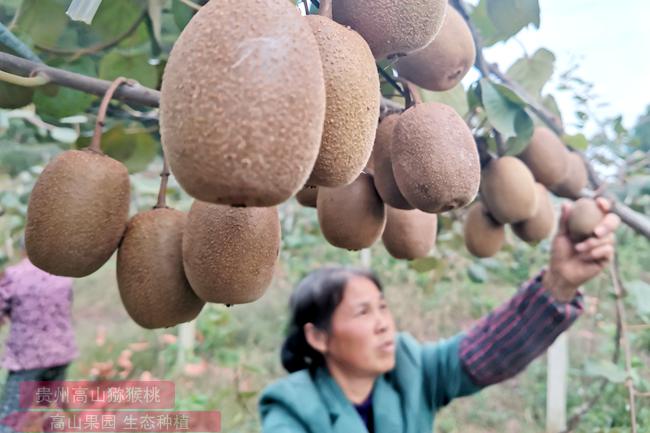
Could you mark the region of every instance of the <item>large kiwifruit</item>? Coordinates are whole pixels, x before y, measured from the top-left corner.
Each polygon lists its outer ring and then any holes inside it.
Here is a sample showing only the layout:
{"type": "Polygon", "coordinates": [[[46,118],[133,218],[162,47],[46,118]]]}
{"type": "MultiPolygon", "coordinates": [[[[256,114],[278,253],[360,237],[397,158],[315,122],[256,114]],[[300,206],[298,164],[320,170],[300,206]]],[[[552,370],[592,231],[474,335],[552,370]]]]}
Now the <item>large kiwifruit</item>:
{"type": "Polygon", "coordinates": [[[380,104],[379,80],[374,59],[368,45],[358,33],[322,16],[311,15],[306,18],[310,25],[318,43],[324,71],[326,98],[326,113],[321,146],[316,163],[306,184],[335,187],[348,184],[355,180],[368,161],[373,147],[380,104]]]}
{"type": "Polygon", "coordinates": [[[546,188],[540,183],[536,183],[536,191],[538,207],[536,213],[530,218],[521,222],[512,225],[513,232],[521,239],[526,242],[537,242],[549,237],[555,226],[556,219],[550,195],[546,188]]]}
{"type": "Polygon", "coordinates": [[[323,187],[319,188],[317,203],[318,220],[323,234],[327,241],[334,246],[351,250],[358,250],[369,247],[382,235],[386,220],[385,206],[377,193],[370,175],[362,173],[355,181],[348,185],[342,187],[332,188],[323,187]]]}
{"type": "Polygon", "coordinates": [[[129,316],[142,327],[149,329],[169,327],[192,320],[200,313],[204,303],[193,291],[184,273],[182,253],[182,235],[186,221],[186,214],[177,210],[166,208],[158,208],[135,215],[129,222],[117,256],[117,280],[121,299],[129,316]]]}
{"type": "Polygon", "coordinates": [[[501,248],[505,241],[505,226],[495,221],[481,202],[475,202],[468,210],[464,224],[464,238],[466,247],[471,254],[477,257],[490,257],[496,254],[501,248]]]}
{"type": "Polygon", "coordinates": [[[322,134],[325,111],[325,92],[322,66],[316,41],[309,25],[300,15],[296,7],[285,0],[268,0],[262,4],[252,0],[221,0],[208,2],[191,20],[175,43],[165,69],[161,88],[160,115],[162,142],[172,170],[181,186],[192,196],[206,202],[253,206],[270,206],[284,201],[295,194],[305,183],[317,158],[322,134]]]}
{"type": "Polygon", "coordinates": [[[583,160],[580,155],[574,152],[569,152],[568,157],[568,167],[567,176],[559,183],[552,188],[552,191],[558,196],[573,199],[580,198],[581,190],[588,186],[588,174],[583,160]]]}
{"type": "Polygon", "coordinates": [[[437,215],[423,212],[417,209],[409,210],[403,210],[397,209],[387,206],[387,217],[386,226],[382,235],[382,240],[387,251],[395,258],[411,260],[418,258],[426,257],[435,245],[437,230],[437,215]]]}
{"type": "Polygon", "coordinates": [[[375,57],[379,59],[394,55],[402,55],[425,47],[432,41],[440,29],[442,25],[447,7],[447,0],[332,0],[332,9],[333,19],[342,24],[349,26],[361,34],[368,43],[375,57]]]}
{"type": "Polygon", "coordinates": [[[535,179],[526,165],[516,158],[505,156],[489,162],[483,170],[481,182],[481,195],[485,205],[493,217],[502,224],[522,221],[531,218],[537,211],[537,197],[535,191],[535,179]]]}
{"type": "Polygon", "coordinates": [[[415,105],[401,114],[394,130],[391,146],[391,158],[394,174],[399,190],[411,205],[426,212],[438,213],[465,206],[473,200],[479,188],[480,180],[480,167],[479,156],[473,136],[466,124],[453,108],[436,102],[430,102],[415,105]]]}
{"type": "Polygon", "coordinates": [[[185,272],[192,288],[199,297],[207,302],[230,304],[238,304],[252,302],[261,297],[271,282],[280,247],[280,225],[277,207],[250,208],[240,208],[195,201],[191,207],[183,236],[183,257],[185,272]]]}
{"type": "Polygon", "coordinates": [[[595,201],[589,198],[581,198],[574,203],[569,215],[567,226],[568,233],[571,239],[575,242],[580,242],[594,235],[594,230],[603,219],[604,214],[595,201]]]}
{"type": "Polygon", "coordinates": [[[548,188],[550,188],[562,181],[567,176],[568,168],[568,151],[557,135],[552,131],[545,127],[536,127],[529,143],[525,150],[518,155],[518,156],[529,168],[536,180],[548,188]]]}
{"type": "Polygon", "coordinates": [[[87,276],[101,267],[116,250],[126,228],[130,202],[130,188],[128,170],[123,164],[107,156],[88,150],[69,150],[59,155],[47,165],[35,184],[29,199],[25,236],[27,254],[34,265],[49,273],[62,276],[79,277],[87,276]]]}
{"type": "Polygon", "coordinates": [[[316,208],[317,203],[318,187],[312,186],[304,186],[296,195],[297,200],[302,206],[316,208]]]}
{"type": "Polygon", "coordinates": [[[399,118],[399,114],[391,114],[383,119],[377,128],[377,132],[373,149],[374,175],[373,173],[374,184],[382,200],[389,206],[399,209],[407,210],[414,208],[404,197],[400,191],[395,180],[391,158],[391,145],[394,128],[399,118]]]}
{"type": "Polygon", "coordinates": [[[397,68],[399,75],[423,88],[434,91],[444,91],[455,87],[467,73],[475,61],[476,51],[471,31],[463,18],[453,7],[449,7],[441,29],[433,41],[423,49],[411,53],[404,57],[400,58],[397,64],[397,68]]]}

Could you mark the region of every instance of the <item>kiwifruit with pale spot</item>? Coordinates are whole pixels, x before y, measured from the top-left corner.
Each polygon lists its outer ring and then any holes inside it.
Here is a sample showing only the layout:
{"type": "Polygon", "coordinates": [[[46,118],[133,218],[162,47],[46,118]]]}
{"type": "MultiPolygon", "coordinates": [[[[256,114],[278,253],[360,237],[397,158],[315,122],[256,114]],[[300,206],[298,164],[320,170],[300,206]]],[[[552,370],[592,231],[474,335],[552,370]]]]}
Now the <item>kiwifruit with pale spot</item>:
{"type": "Polygon", "coordinates": [[[255,0],[221,0],[209,2],[200,9],[184,29],[174,45],[165,68],[161,87],[160,118],[162,143],[173,173],[180,184],[191,196],[206,202],[250,206],[270,206],[278,204],[293,196],[305,183],[315,163],[320,145],[325,115],[325,92],[322,65],[317,43],[309,25],[294,5],[284,0],[266,0],[262,6],[255,0]]]}
{"type": "Polygon", "coordinates": [[[186,221],[186,213],[168,208],[157,208],[135,215],[129,222],[117,255],[117,280],[121,299],[129,316],[142,327],[149,329],[169,327],[192,320],[197,317],[205,303],[193,291],[184,273],[182,253],[182,236],[186,221]]]}
{"type": "Polygon", "coordinates": [[[552,188],[552,191],[558,196],[573,199],[579,199],[581,190],[588,186],[588,174],[583,160],[580,155],[574,152],[569,152],[568,157],[568,167],[567,176],[559,183],[552,188]]]}
{"type": "Polygon", "coordinates": [[[373,147],[380,104],[379,80],[375,62],[369,47],[362,37],[356,32],[322,16],[310,15],[305,17],[312,29],[319,46],[325,80],[326,108],[325,122],[320,150],[307,184],[334,187],[348,184],[355,180],[368,161],[373,147]]]}
{"type": "Polygon", "coordinates": [[[546,188],[540,183],[536,183],[536,189],[538,207],[537,212],[530,218],[521,222],[512,225],[513,232],[521,239],[526,242],[537,242],[549,237],[555,226],[556,219],[554,210],[550,195],[546,188]]]}
{"type": "Polygon", "coordinates": [[[110,258],[117,248],[126,228],[130,202],[130,188],[128,170],[122,163],[102,154],[89,150],[68,150],[59,155],[47,165],[34,186],[29,199],[25,232],[25,244],[28,256],[34,265],[47,272],[58,276],[81,277],[89,275],[97,270],[110,258]]]}
{"type": "Polygon", "coordinates": [[[466,124],[453,108],[440,103],[431,102],[416,104],[401,114],[395,127],[391,144],[391,161],[396,182],[399,190],[411,205],[425,212],[438,213],[465,206],[472,201],[478,192],[480,181],[480,163],[477,148],[472,134],[466,124]]]}
{"type": "Polygon", "coordinates": [[[471,32],[463,17],[453,8],[449,6],[443,25],[433,41],[424,48],[413,52],[399,59],[396,67],[400,76],[425,89],[436,91],[445,91],[451,89],[457,85],[467,73],[474,63],[476,54],[476,50],[471,32]]]}
{"type": "Polygon", "coordinates": [[[183,235],[183,260],[185,272],[191,286],[197,295],[206,302],[229,304],[239,304],[253,302],[262,296],[271,282],[279,253],[281,236],[278,207],[240,208],[195,201],[190,210],[183,235]]]}
{"type": "Polygon", "coordinates": [[[486,207],[494,218],[502,224],[519,222],[531,218],[537,211],[538,205],[535,190],[535,180],[531,172],[525,164],[518,159],[510,156],[504,156],[489,162],[482,172],[481,187],[481,196],[486,207]]]}
{"type": "Polygon", "coordinates": [[[332,0],[332,12],[334,20],[355,30],[367,41],[376,59],[380,59],[396,55],[402,55],[425,47],[432,41],[442,26],[447,6],[447,0],[332,0]]]}
{"type": "Polygon", "coordinates": [[[569,215],[567,226],[568,234],[572,241],[576,242],[580,242],[594,235],[594,230],[602,220],[605,215],[595,201],[589,198],[581,198],[574,203],[569,215]]]}
{"type": "Polygon", "coordinates": [[[417,209],[409,210],[405,210],[397,209],[387,206],[387,215],[386,226],[382,235],[382,240],[387,251],[395,258],[411,260],[418,258],[426,257],[435,245],[437,230],[437,215],[423,212],[417,209]]]}
{"type": "Polygon", "coordinates": [[[563,180],[567,175],[569,167],[568,160],[568,151],[558,136],[552,131],[546,127],[535,127],[531,140],[525,150],[517,156],[528,166],[536,181],[541,183],[549,189],[563,180]]]}
{"type": "Polygon", "coordinates": [[[358,250],[369,247],[380,237],[384,229],[386,218],[385,205],[377,193],[370,175],[363,173],[350,185],[334,188],[320,187],[317,200],[317,210],[319,223],[325,239],[334,246],[351,250],[358,250]]]}
{"type": "Polygon", "coordinates": [[[316,208],[318,191],[318,187],[312,186],[304,186],[296,195],[297,200],[302,206],[316,208]]]}
{"type": "Polygon", "coordinates": [[[466,247],[471,254],[477,257],[490,257],[495,255],[502,247],[505,241],[505,226],[497,222],[490,214],[485,206],[480,202],[475,202],[468,210],[464,224],[464,238],[466,247]]]}
{"type": "Polygon", "coordinates": [[[399,119],[399,114],[391,114],[384,118],[377,127],[377,132],[373,149],[374,175],[373,173],[374,184],[381,198],[390,207],[406,210],[414,208],[404,197],[400,191],[395,180],[391,158],[391,144],[395,125],[399,119]]]}

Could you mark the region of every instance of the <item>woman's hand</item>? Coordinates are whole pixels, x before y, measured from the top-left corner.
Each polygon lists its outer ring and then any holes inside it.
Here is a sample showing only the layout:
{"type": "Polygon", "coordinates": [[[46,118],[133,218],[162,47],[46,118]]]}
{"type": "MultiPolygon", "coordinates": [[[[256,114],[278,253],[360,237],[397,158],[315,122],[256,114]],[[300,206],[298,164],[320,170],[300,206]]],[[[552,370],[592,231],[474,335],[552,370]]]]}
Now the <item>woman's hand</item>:
{"type": "Polygon", "coordinates": [[[597,275],[613,259],[615,238],[614,232],[620,223],[620,219],[617,215],[610,213],[610,202],[603,198],[597,198],[596,203],[605,215],[594,231],[595,235],[582,242],[574,244],[569,237],[567,231],[567,221],[570,214],[572,205],[568,203],[563,204],[558,231],[552,243],[549,267],[543,278],[543,286],[552,291],[554,297],[561,302],[568,302],[574,298],[578,287],[597,275]]]}

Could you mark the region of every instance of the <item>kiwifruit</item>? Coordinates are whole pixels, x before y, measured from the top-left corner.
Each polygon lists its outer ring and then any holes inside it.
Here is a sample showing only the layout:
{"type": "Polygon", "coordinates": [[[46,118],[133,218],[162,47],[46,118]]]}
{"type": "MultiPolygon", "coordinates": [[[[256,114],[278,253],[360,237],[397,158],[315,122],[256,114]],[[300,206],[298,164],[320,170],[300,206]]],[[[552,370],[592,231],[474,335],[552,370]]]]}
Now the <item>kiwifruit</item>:
{"type": "Polygon", "coordinates": [[[117,279],[121,300],[129,316],[142,327],[149,329],[168,327],[194,319],[200,312],[204,303],[193,291],[184,273],[182,253],[182,236],[186,221],[186,213],[168,208],[158,208],[135,215],[129,222],[117,255],[117,279]]]}
{"type": "Polygon", "coordinates": [[[334,187],[348,184],[355,180],[366,164],[372,151],[380,105],[379,80],[374,59],[368,45],[358,33],[323,16],[309,15],[306,19],[310,24],[319,46],[325,80],[326,102],[326,112],[322,140],[319,154],[307,184],[334,187]]]}
{"type": "Polygon", "coordinates": [[[432,41],[440,29],[442,25],[447,7],[447,0],[332,0],[332,9],[333,19],[356,30],[368,43],[376,59],[405,54],[425,47],[432,41]]]}
{"type": "Polygon", "coordinates": [[[576,152],[569,152],[568,157],[568,167],[567,176],[559,183],[552,188],[552,191],[558,196],[572,199],[576,199],[580,197],[581,190],[588,186],[588,174],[583,159],[576,152]]]}
{"type": "Polygon", "coordinates": [[[128,170],[123,164],[107,156],[88,150],[69,150],[59,155],[47,165],[35,184],[29,199],[25,232],[25,243],[28,256],[34,265],[51,274],[73,277],[83,277],[95,272],[109,259],[118,246],[127,224],[130,201],[130,188],[128,170]]]}
{"type": "Polygon", "coordinates": [[[297,200],[302,206],[316,208],[318,191],[318,187],[312,186],[304,186],[296,195],[297,200]]]}
{"type": "Polygon", "coordinates": [[[440,103],[431,102],[416,104],[401,114],[394,130],[391,146],[391,159],[395,178],[398,188],[411,205],[426,212],[438,213],[465,206],[473,200],[479,188],[480,180],[480,165],[478,151],[472,134],[466,124],[453,108],[440,103]]]}
{"type": "Polygon", "coordinates": [[[535,190],[535,179],[527,166],[518,159],[509,155],[490,161],[483,170],[481,182],[481,195],[486,207],[494,218],[502,224],[519,222],[531,218],[537,211],[538,205],[535,190]]]}
{"type": "Polygon", "coordinates": [[[548,128],[540,126],[535,128],[531,139],[525,150],[518,155],[518,156],[529,168],[536,180],[548,188],[551,188],[560,182],[567,176],[568,168],[568,152],[562,142],[556,134],[548,128]]]}
{"type": "Polygon", "coordinates": [[[386,222],[385,206],[375,189],[371,175],[361,173],[357,179],[349,185],[335,188],[321,187],[318,192],[317,205],[318,220],[323,234],[327,241],[334,246],[351,250],[358,250],[369,247],[381,236],[386,222]]]}
{"type": "Polygon", "coordinates": [[[262,6],[255,0],[222,0],[208,2],[189,22],[174,45],[165,69],[161,88],[160,115],[162,143],[172,171],[180,184],[188,193],[199,200],[216,203],[252,206],[271,206],[289,199],[304,185],[316,161],[322,135],[325,112],[325,92],[322,66],[316,41],[309,25],[300,15],[297,8],[285,0],[267,0],[262,6]]]}
{"type": "Polygon", "coordinates": [[[437,230],[437,215],[423,212],[417,209],[409,210],[403,210],[397,209],[387,206],[387,215],[386,226],[382,235],[382,240],[387,251],[395,258],[411,260],[418,258],[426,257],[435,245],[437,230]]]}
{"type": "Polygon", "coordinates": [[[183,260],[185,272],[191,286],[197,295],[206,302],[229,304],[240,304],[254,301],[261,297],[271,282],[280,247],[280,225],[277,207],[240,208],[195,201],[190,210],[183,235],[183,260]]]}
{"type": "Polygon", "coordinates": [[[0,82],[0,108],[11,109],[15,109],[23,107],[31,103],[34,92],[34,88],[20,86],[4,82],[0,82]]]}
{"type": "Polygon", "coordinates": [[[512,225],[513,232],[521,239],[526,242],[537,242],[549,237],[555,226],[556,218],[549,192],[541,183],[536,183],[537,207],[537,212],[530,218],[524,221],[512,225]]]}
{"type": "Polygon", "coordinates": [[[475,202],[468,210],[464,224],[464,238],[466,247],[471,254],[477,257],[490,257],[496,254],[501,248],[505,241],[505,226],[497,222],[489,213],[485,206],[480,202],[475,202]]]}
{"type": "Polygon", "coordinates": [[[567,228],[570,239],[575,242],[580,242],[594,235],[593,232],[597,225],[602,221],[604,214],[593,199],[587,198],[581,198],[574,203],[567,222],[567,228]]]}
{"type": "Polygon", "coordinates": [[[377,132],[373,149],[374,167],[374,184],[382,200],[389,206],[399,209],[407,210],[413,208],[404,197],[398,188],[393,171],[393,166],[391,160],[391,144],[394,128],[399,118],[399,114],[391,114],[383,119],[377,128],[377,132]]]}
{"type": "Polygon", "coordinates": [[[443,25],[433,41],[423,49],[411,53],[399,59],[396,67],[400,76],[423,88],[434,91],[444,91],[455,87],[467,73],[474,63],[476,54],[476,50],[471,32],[463,17],[453,8],[449,6],[443,25]]]}

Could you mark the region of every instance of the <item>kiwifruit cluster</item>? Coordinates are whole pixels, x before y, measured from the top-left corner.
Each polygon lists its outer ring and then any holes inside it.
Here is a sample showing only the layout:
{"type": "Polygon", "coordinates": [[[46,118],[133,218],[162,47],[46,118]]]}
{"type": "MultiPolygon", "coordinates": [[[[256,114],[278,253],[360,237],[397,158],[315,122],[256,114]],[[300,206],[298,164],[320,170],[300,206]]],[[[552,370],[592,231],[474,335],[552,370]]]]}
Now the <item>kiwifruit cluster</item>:
{"type": "Polygon", "coordinates": [[[526,242],[538,242],[550,236],[554,229],[556,221],[555,213],[550,195],[545,186],[540,183],[536,183],[535,194],[537,198],[537,211],[530,218],[520,222],[512,224],[513,232],[521,239],[526,242]]]}
{"type": "Polygon", "coordinates": [[[426,257],[430,252],[435,244],[437,233],[437,215],[423,212],[417,209],[409,210],[398,209],[387,206],[387,219],[385,229],[382,236],[383,243],[387,251],[395,258],[411,260],[426,257]]]}
{"type": "Polygon", "coordinates": [[[464,239],[466,247],[471,254],[477,257],[490,257],[496,254],[501,248],[505,241],[505,226],[494,219],[482,202],[478,201],[469,207],[464,223],[464,239]]]}
{"type": "Polygon", "coordinates": [[[542,184],[547,188],[552,188],[564,180],[569,173],[569,153],[559,137],[547,127],[536,127],[529,143],[525,149],[518,156],[528,167],[532,173],[536,181],[542,184]]]}
{"type": "Polygon", "coordinates": [[[558,196],[576,200],[579,198],[582,190],[588,186],[588,173],[582,158],[577,152],[569,152],[567,159],[568,159],[568,166],[567,175],[557,184],[552,187],[552,192],[558,196]]]}

